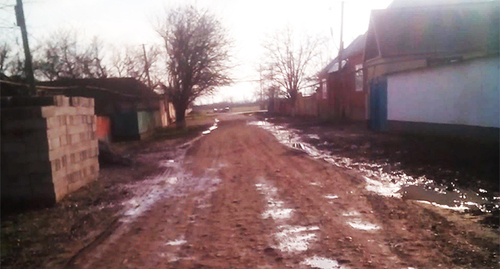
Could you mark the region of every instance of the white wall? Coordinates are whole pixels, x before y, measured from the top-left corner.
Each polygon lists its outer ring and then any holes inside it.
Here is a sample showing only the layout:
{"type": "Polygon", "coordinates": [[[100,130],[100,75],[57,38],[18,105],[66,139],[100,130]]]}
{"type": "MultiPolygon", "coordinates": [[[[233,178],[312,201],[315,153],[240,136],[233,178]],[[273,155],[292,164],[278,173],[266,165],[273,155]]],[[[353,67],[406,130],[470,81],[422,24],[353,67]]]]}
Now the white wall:
{"type": "Polygon", "coordinates": [[[500,128],[500,112],[499,108],[500,100],[499,82],[500,76],[500,58],[483,59],[436,68],[414,71],[392,75],[388,77],[388,120],[450,124],[456,124],[500,128]]]}

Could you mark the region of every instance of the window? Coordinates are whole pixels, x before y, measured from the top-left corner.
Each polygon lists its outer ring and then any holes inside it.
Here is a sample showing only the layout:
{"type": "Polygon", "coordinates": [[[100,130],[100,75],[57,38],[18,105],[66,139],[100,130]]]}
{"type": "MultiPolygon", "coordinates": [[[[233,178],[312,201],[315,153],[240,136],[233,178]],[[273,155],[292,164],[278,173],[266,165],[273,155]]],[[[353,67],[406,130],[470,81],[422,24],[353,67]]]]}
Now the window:
{"type": "Polygon", "coordinates": [[[355,66],[355,91],[358,92],[363,91],[363,75],[362,64],[360,64],[355,66]]]}

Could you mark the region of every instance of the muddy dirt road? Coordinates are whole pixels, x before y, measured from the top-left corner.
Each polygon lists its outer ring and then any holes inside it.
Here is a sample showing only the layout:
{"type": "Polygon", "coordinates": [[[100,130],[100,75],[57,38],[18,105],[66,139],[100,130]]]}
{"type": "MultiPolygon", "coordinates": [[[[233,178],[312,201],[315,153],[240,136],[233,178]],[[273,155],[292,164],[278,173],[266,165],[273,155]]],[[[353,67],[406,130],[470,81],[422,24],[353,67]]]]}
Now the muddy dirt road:
{"type": "Polygon", "coordinates": [[[321,159],[314,159],[303,151],[284,146],[269,132],[253,123],[255,119],[249,117],[225,115],[201,137],[180,147],[176,156],[157,154],[164,172],[138,187],[141,191],[134,203],[101,240],[78,253],[65,267],[70,268],[498,268],[498,231],[481,226],[473,216],[395,197],[381,195],[367,187],[366,178],[356,171],[339,168],[321,159]]]}

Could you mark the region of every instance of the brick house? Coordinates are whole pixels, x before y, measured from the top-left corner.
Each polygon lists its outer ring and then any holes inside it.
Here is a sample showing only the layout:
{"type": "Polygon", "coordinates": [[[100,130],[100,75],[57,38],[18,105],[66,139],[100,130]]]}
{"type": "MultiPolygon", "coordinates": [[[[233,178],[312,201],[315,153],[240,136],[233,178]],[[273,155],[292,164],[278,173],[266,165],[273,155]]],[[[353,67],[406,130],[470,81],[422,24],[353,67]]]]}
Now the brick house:
{"type": "Polygon", "coordinates": [[[364,82],[363,73],[363,57],[366,35],[359,35],[347,48],[342,51],[342,68],[339,68],[339,57],[337,57],[324,68],[319,74],[320,86],[317,93],[318,107],[318,116],[323,119],[352,120],[366,120],[366,110],[367,96],[363,86],[364,82]]]}

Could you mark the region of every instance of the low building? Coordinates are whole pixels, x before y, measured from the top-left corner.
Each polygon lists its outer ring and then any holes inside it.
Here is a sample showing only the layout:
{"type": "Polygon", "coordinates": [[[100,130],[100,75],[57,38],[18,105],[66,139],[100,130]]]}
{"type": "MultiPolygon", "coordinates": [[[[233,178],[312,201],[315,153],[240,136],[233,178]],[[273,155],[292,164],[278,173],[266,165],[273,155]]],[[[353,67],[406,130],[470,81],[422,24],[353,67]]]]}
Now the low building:
{"type": "Polygon", "coordinates": [[[496,1],[488,2],[447,5],[434,5],[393,8],[372,11],[369,29],[367,35],[364,59],[365,74],[369,91],[369,122],[372,129],[377,130],[441,133],[498,140],[500,124],[499,69],[500,65],[499,48],[500,3],[496,1]]]}
{"type": "Polygon", "coordinates": [[[100,140],[111,140],[115,141],[133,139],[139,139],[149,135],[153,132],[155,128],[166,126],[172,122],[173,117],[171,105],[168,101],[150,89],[143,83],[133,78],[103,78],[101,79],[71,79],[37,83],[37,87],[42,94],[62,94],[68,96],[74,96],[91,97],[95,99],[95,110],[97,117],[97,135],[100,140]]]}
{"type": "Polygon", "coordinates": [[[319,74],[320,86],[318,94],[318,113],[320,118],[325,119],[366,120],[367,114],[366,109],[367,105],[367,94],[363,87],[364,83],[363,74],[363,59],[364,47],[366,39],[366,35],[361,35],[354,40],[348,47],[341,52],[340,56],[342,59],[342,68],[339,68],[339,57],[337,57],[324,68],[319,74]]]}

